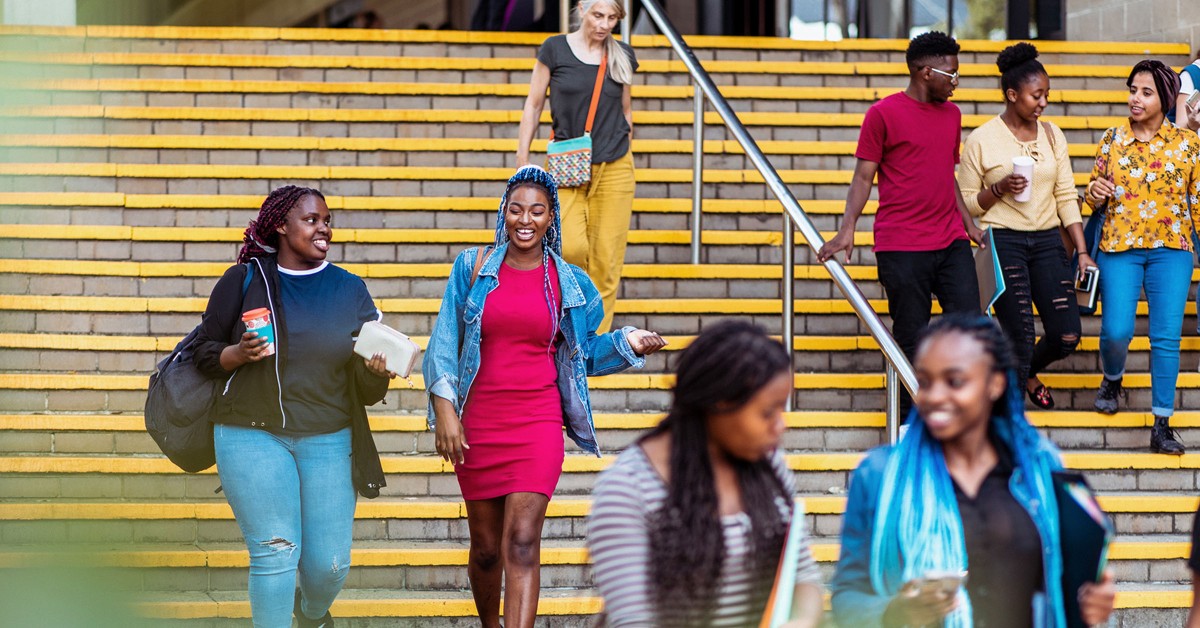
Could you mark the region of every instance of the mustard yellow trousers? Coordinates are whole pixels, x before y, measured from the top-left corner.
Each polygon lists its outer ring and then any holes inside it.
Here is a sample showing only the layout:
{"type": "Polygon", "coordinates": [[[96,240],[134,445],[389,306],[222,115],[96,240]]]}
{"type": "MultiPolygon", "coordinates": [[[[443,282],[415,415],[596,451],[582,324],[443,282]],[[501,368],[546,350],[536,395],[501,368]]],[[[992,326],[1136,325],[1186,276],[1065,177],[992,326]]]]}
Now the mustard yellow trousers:
{"type": "Polygon", "coordinates": [[[576,188],[560,188],[559,195],[561,215],[563,258],[585,270],[595,284],[602,298],[604,310],[604,319],[596,333],[605,333],[611,328],[615,303],[623,268],[635,188],[633,159],[631,152],[611,162],[592,165],[592,181],[576,188]]]}

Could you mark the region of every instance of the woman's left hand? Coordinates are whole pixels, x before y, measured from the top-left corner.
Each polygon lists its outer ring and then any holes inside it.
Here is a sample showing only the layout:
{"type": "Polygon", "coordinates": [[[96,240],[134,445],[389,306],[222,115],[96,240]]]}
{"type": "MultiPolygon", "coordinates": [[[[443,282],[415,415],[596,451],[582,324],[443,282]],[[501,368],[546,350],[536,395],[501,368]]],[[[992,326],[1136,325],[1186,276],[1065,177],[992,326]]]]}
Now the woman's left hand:
{"type": "Polygon", "coordinates": [[[1094,260],[1086,253],[1080,252],[1078,255],[1078,269],[1094,268],[1098,267],[1094,260]]]}
{"type": "Polygon", "coordinates": [[[364,358],[364,362],[368,370],[372,373],[378,376],[393,379],[397,377],[397,373],[387,369],[385,353],[376,353],[369,359],[364,358]]]}
{"type": "Polygon", "coordinates": [[[667,342],[657,333],[645,330],[638,329],[627,333],[626,338],[634,352],[642,356],[651,354],[661,349],[666,346],[667,342]]]}
{"type": "Polygon", "coordinates": [[[1078,597],[1082,618],[1085,624],[1091,626],[1106,622],[1113,611],[1115,599],[1115,581],[1114,572],[1110,569],[1106,569],[1100,582],[1096,583],[1087,583],[1079,588],[1078,597]]]}

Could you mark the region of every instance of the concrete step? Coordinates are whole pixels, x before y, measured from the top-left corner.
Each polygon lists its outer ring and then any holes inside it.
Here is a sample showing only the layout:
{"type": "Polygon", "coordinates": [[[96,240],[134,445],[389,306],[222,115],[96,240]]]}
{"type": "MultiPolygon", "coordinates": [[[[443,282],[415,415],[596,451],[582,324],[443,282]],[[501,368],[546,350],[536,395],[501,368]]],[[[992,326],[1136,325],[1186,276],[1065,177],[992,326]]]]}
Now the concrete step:
{"type": "MultiPolygon", "coordinates": [[[[149,94],[175,94],[169,103],[157,99],[153,105],[188,106],[189,97],[192,106],[219,107],[261,106],[257,101],[245,102],[248,94],[288,94],[291,107],[384,108],[521,109],[528,94],[528,84],[513,83],[330,82],[313,80],[139,79],[103,78],[95,79],[15,79],[8,94],[12,104],[151,106],[149,94]]],[[[864,113],[874,101],[903,90],[903,81],[894,79],[885,87],[723,86],[720,91],[736,110],[757,111],[864,113]]],[[[1054,90],[1049,99],[1056,112],[1072,116],[1118,116],[1127,111],[1127,93],[1111,78],[1112,86],[1107,89],[1054,90]]],[[[695,90],[689,85],[656,85],[634,84],[631,92],[638,109],[690,111],[695,90]]],[[[998,110],[996,88],[959,88],[952,98],[964,114],[994,114],[998,110]]]]}
{"type": "MultiPolygon", "coordinates": [[[[52,414],[0,414],[0,453],[14,456],[57,454],[157,455],[159,450],[144,429],[144,418],[136,413],[117,415],[56,413],[52,414]]],[[[1147,428],[1154,422],[1149,413],[1125,412],[1112,416],[1100,415],[1094,411],[1029,411],[1030,421],[1063,450],[1139,450],[1147,444],[1147,428]]],[[[787,429],[780,446],[789,451],[860,452],[884,442],[884,416],[878,411],[833,412],[801,411],[786,414],[787,429]]],[[[403,415],[372,413],[371,424],[378,448],[383,454],[432,455],[435,451],[432,433],[427,429],[424,414],[403,415]]],[[[615,453],[627,447],[662,418],[661,413],[598,413],[594,415],[601,451],[615,453]]],[[[1200,443],[1200,413],[1180,412],[1172,418],[1172,426],[1178,430],[1184,443],[1200,443]]]]}
{"type": "MultiPolygon", "coordinates": [[[[78,52],[112,52],[258,55],[256,54],[403,57],[445,57],[450,47],[462,57],[531,57],[547,36],[543,33],[485,33],[479,32],[222,27],[218,28],[95,26],[69,28],[5,26],[6,51],[78,52]]],[[[782,61],[867,61],[902,62],[907,40],[804,41],[767,37],[688,36],[687,40],[699,59],[782,61]]],[[[1039,46],[1043,61],[1050,64],[1082,61],[1129,66],[1146,56],[1164,57],[1174,62],[1184,62],[1191,51],[1186,44],[1131,42],[1042,42],[1039,46]]],[[[991,64],[1004,42],[961,40],[960,62],[991,64]]],[[[631,41],[641,59],[667,59],[671,54],[669,44],[663,36],[634,35],[631,41]]]]}
{"type": "MultiPolygon", "coordinates": [[[[185,474],[160,455],[54,455],[0,456],[0,472],[18,492],[33,499],[98,497],[111,499],[134,498],[133,491],[142,490],[153,479],[153,486],[165,494],[196,498],[214,495],[220,483],[214,469],[198,474],[185,474]]],[[[1087,472],[1096,490],[1149,490],[1187,494],[1197,491],[1197,471],[1200,467],[1200,453],[1171,456],[1148,453],[1148,449],[1133,451],[1099,451],[1077,449],[1062,454],[1066,467],[1087,472]]],[[[388,484],[381,493],[390,497],[453,497],[461,494],[450,464],[431,454],[396,455],[384,454],[381,459],[388,484]]],[[[793,453],[786,455],[790,469],[799,472],[795,478],[802,492],[840,491],[845,488],[848,476],[862,458],[862,453],[793,453]]],[[[582,454],[570,446],[555,496],[584,496],[591,492],[597,473],[610,465],[614,456],[609,453],[599,458],[582,454]]]]}
{"type": "MultiPolygon", "coordinates": [[[[252,135],[256,137],[398,138],[471,138],[516,139],[521,110],[437,109],[293,108],[282,102],[283,95],[273,97],[281,100],[272,107],[243,105],[239,107],[74,105],[13,106],[0,108],[0,129],[13,134],[212,135],[252,135]]],[[[769,141],[856,141],[863,119],[863,113],[838,113],[738,111],[739,118],[760,144],[769,141]]],[[[660,111],[635,109],[632,113],[638,139],[691,140],[693,115],[690,111],[660,111]]],[[[1052,110],[1045,115],[1063,130],[1070,144],[1097,144],[1105,129],[1124,123],[1124,116],[1071,116],[1052,110]]],[[[704,138],[715,141],[735,140],[716,112],[705,112],[704,138]]],[[[998,114],[997,110],[963,116],[964,130],[973,129],[998,114]]],[[[548,124],[551,116],[545,111],[540,122],[548,124]]]]}
{"type": "MultiPolygon", "coordinates": [[[[132,576],[124,584],[138,591],[245,591],[249,558],[243,543],[208,543],[199,545],[161,544],[84,547],[103,566],[127,569],[132,576]]],[[[402,545],[385,541],[356,542],[351,554],[351,571],[345,589],[388,587],[411,592],[461,591],[469,588],[466,570],[469,543],[441,541],[402,545]]],[[[1185,564],[1192,548],[1189,536],[1146,536],[1118,537],[1111,546],[1108,558],[1121,584],[1191,584],[1191,575],[1185,564]]],[[[546,541],[541,548],[541,586],[548,588],[593,587],[589,555],[582,539],[546,541]]],[[[816,538],[811,541],[812,555],[822,570],[824,582],[831,578],[841,549],[836,538],[816,538]]],[[[32,547],[8,547],[0,556],[0,568],[35,568],[43,556],[32,547]]]]}
{"type": "MultiPolygon", "coordinates": [[[[139,135],[8,135],[0,143],[7,147],[0,155],[3,162],[167,164],[337,166],[384,167],[392,166],[505,168],[516,170],[516,141],[511,139],[455,138],[422,139],[402,138],[296,138],[283,136],[139,135]]],[[[853,170],[856,163],[854,141],[763,141],[760,146],[776,170],[853,170]]],[[[632,149],[636,168],[691,168],[693,148],[691,140],[634,139],[632,149]]],[[[705,168],[752,170],[755,166],[735,140],[709,140],[705,142],[705,168]]],[[[1096,144],[1088,142],[1069,145],[1074,170],[1089,173],[1094,161],[1096,144]]],[[[531,148],[536,162],[544,161],[545,140],[536,140],[531,148]]]]}
{"type": "MultiPolygon", "coordinates": [[[[53,500],[24,496],[6,497],[0,505],[0,539],[9,546],[31,545],[64,539],[73,542],[119,544],[174,543],[179,544],[238,543],[242,538],[225,499],[209,491],[198,491],[195,496],[168,494],[150,495],[151,480],[141,481],[145,495],[117,498],[63,496],[53,500]]],[[[399,498],[386,496],[373,500],[360,500],[356,511],[355,538],[364,541],[427,541],[431,539],[458,542],[469,540],[465,512],[460,494],[399,498]]],[[[1197,505],[1195,494],[1150,489],[1133,493],[1134,487],[1110,490],[1098,487],[1101,506],[1112,516],[1117,530],[1123,535],[1189,535],[1197,505]]],[[[818,538],[837,538],[840,534],[846,499],[843,486],[801,491],[806,507],[808,531],[818,538]]],[[[557,496],[549,503],[543,539],[583,539],[591,503],[587,497],[557,496]]],[[[1088,472],[1090,480],[1098,473],[1088,472]]]]}

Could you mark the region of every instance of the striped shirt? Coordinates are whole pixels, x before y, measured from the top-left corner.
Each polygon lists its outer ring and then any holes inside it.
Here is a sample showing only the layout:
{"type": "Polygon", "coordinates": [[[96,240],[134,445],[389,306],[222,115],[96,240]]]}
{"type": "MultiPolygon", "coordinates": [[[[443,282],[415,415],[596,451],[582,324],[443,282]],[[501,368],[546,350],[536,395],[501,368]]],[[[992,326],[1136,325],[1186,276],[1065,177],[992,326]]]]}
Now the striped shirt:
{"type": "MultiPolygon", "coordinates": [[[[594,580],[605,603],[605,615],[601,625],[616,627],[639,626],[672,626],[680,623],[657,615],[651,581],[649,530],[651,515],[661,508],[667,497],[667,488],[640,446],[634,444],[621,453],[612,466],[602,473],[596,484],[593,507],[588,519],[587,540],[593,563],[594,580]]],[[[760,622],[775,575],[775,566],[760,576],[748,572],[747,565],[752,547],[750,518],[745,512],[722,517],[725,551],[713,617],[708,625],[715,627],[756,627],[760,622]]],[[[821,578],[806,539],[802,539],[796,582],[820,586],[821,578]]],[[[795,481],[782,456],[775,452],[769,460],[787,494],[795,494],[795,481]]],[[[778,503],[781,519],[787,519],[787,505],[781,497],[778,503]]]]}

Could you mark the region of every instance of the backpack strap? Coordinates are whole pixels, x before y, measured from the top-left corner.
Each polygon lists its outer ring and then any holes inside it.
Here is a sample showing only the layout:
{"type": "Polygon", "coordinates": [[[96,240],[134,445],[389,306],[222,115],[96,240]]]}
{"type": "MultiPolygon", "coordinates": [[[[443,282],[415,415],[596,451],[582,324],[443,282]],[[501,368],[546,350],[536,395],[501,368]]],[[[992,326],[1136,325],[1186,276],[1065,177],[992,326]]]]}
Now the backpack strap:
{"type": "Polygon", "coordinates": [[[492,245],[488,245],[487,247],[477,247],[476,259],[473,271],[469,285],[469,288],[473,286],[476,281],[482,267],[493,251],[492,245]]]}
{"type": "Polygon", "coordinates": [[[253,277],[253,262],[247,262],[243,265],[246,267],[246,274],[242,286],[242,297],[244,301],[253,277]]]}

